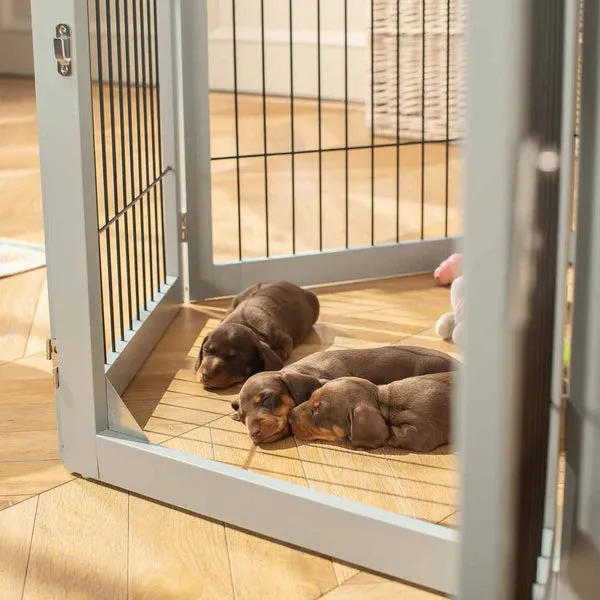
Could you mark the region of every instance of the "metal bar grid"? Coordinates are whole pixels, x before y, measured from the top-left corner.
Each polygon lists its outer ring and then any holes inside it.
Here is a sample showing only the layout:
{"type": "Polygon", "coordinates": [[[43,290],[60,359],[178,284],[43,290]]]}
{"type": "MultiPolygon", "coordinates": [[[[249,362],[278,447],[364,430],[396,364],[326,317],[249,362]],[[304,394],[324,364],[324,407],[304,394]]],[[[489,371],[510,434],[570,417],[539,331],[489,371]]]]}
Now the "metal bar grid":
{"type": "MultiPolygon", "coordinates": [[[[412,74],[420,101],[420,135],[413,139],[401,134],[401,120],[403,35],[402,3],[386,26],[393,36],[397,56],[394,67],[396,75],[395,132],[387,138],[378,133],[375,86],[372,82],[365,91],[365,104],[353,102],[357,80],[356,55],[351,53],[357,8],[345,0],[335,9],[317,0],[302,5],[302,18],[313,10],[314,58],[308,58],[304,47],[307,22],[296,23],[297,0],[279,4],[260,2],[254,6],[231,0],[228,21],[219,21],[220,30],[230,26],[230,65],[214,64],[220,71],[230,66],[231,87],[214,88],[211,109],[213,117],[225,115],[224,105],[231,105],[230,140],[219,139],[219,133],[211,132],[213,219],[213,258],[215,263],[229,262],[454,236],[459,232],[457,199],[458,163],[456,144],[460,140],[450,126],[456,92],[450,76],[460,63],[455,57],[454,4],[447,0],[441,12],[424,1],[420,10],[419,57],[412,74]],[[442,90],[445,104],[445,128],[433,140],[428,125],[429,82],[433,74],[433,52],[429,51],[433,29],[444,49],[445,61],[440,70],[446,77],[442,90]],[[339,62],[334,65],[326,46],[331,22],[322,20],[325,11],[339,10],[339,62]],[[252,58],[246,56],[246,29],[240,27],[240,15],[257,23],[260,30],[252,58]],[[267,28],[278,15],[287,25],[276,56],[267,28]],[[314,73],[314,89],[310,94],[298,91],[308,70],[314,73]],[[340,98],[334,100],[328,78],[340,76],[340,98]],[[418,179],[403,173],[418,162],[418,179]],[[228,243],[224,231],[233,232],[234,220],[236,244],[228,243]],[[262,121],[260,134],[251,121],[258,112],[262,121]],[[441,20],[443,33],[429,23],[434,17],[441,20]],[[252,93],[247,91],[250,78],[260,83],[252,93]],[[336,141],[327,131],[335,126],[336,141]],[[218,92],[228,88],[228,98],[218,92]]],[[[377,31],[376,1],[369,3],[366,65],[374,82],[376,63],[377,31]]]]}
{"type": "Polygon", "coordinates": [[[163,164],[158,62],[156,0],[89,0],[90,35],[97,54],[96,81],[93,85],[98,209],[98,237],[102,283],[105,359],[115,354],[150,306],[164,289],[167,282],[165,242],[165,214],[163,192],[163,180],[171,168],[163,164]]]}

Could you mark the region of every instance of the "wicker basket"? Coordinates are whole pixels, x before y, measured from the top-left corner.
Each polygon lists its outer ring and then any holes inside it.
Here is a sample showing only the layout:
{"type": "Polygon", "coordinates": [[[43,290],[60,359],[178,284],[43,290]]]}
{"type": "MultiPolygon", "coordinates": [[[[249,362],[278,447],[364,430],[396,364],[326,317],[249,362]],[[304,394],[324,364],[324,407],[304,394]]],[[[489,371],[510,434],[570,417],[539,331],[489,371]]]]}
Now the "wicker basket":
{"type": "Polygon", "coordinates": [[[466,66],[463,36],[466,28],[466,0],[373,0],[373,48],[371,54],[371,29],[368,30],[369,67],[373,56],[372,70],[368,73],[368,97],[366,101],[367,127],[371,128],[373,106],[374,135],[406,138],[420,140],[442,140],[460,137],[464,134],[466,66]],[[423,10],[425,6],[425,26],[423,29],[423,10]],[[450,22],[448,30],[448,9],[450,13],[450,22]],[[423,39],[425,60],[423,65],[423,39]]]}

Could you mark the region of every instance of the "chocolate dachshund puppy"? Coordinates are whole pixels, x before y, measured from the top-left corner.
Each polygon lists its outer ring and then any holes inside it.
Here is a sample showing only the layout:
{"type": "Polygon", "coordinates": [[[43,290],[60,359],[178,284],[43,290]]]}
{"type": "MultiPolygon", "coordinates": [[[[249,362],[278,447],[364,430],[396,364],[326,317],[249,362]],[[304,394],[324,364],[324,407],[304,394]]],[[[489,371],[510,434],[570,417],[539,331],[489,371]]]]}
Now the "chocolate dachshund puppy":
{"type": "Polygon", "coordinates": [[[281,369],[295,347],[308,336],[319,315],[319,303],[315,294],[289,282],[257,284],[246,289],[234,298],[226,319],[203,339],[195,367],[197,378],[206,388],[225,388],[242,381],[254,374],[266,370],[271,371],[281,369]]]}
{"type": "Polygon", "coordinates": [[[439,373],[412,377],[386,385],[378,386],[364,379],[354,378],[342,378],[329,382],[313,393],[310,400],[292,409],[289,418],[293,433],[302,440],[349,441],[353,447],[373,449],[385,444],[413,451],[427,452],[450,442],[450,403],[455,373],[439,373]]]}
{"type": "Polygon", "coordinates": [[[360,377],[378,385],[385,384],[417,375],[452,371],[458,363],[451,357],[441,352],[424,348],[409,346],[387,346],[370,349],[354,349],[325,351],[312,354],[276,372],[259,373],[249,378],[241,389],[238,401],[232,402],[232,407],[237,411],[232,418],[246,423],[251,438],[257,443],[276,441],[289,433],[288,416],[294,407],[307,401],[314,392],[328,381],[341,377],[360,377]]]}

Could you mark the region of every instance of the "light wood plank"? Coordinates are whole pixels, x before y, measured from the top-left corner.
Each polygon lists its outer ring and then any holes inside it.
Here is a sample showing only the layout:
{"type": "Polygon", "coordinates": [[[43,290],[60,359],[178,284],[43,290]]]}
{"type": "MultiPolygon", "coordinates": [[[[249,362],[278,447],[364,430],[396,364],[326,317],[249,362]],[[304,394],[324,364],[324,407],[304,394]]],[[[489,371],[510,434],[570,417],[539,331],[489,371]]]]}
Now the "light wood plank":
{"type": "Polygon", "coordinates": [[[152,417],[148,420],[143,429],[148,432],[166,435],[170,437],[177,436],[192,430],[197,426],[194,424],[187,423],[176,421],[152,417]]]}
{"type": "Polygon", "coordinates": [[[56,435],[56,431],[50,430],[44,431],[13,431],[1,433],[2,441],[0,445],[0,462],[7,461],[37,461],[54,460],[58,459],[58,444],[56,435]]]}
{"type": "Polygon", "coordinates": [[[118,600],[127,598],[127,559],[128,495],[82,479],[63,485],[40,496],[23,599],[28,600],[47,598],[84,599],[96,600],[103,599],[118,600]]]}
{"type": "Polygon", "coordinates": [[[38,497],[34,497],[0,512],[0,588],[3,600],[21,600],[23,592],[29,556],[30,545],[38,501],[38,497]]]}
{"type": "Polygon", "coordinates": [[[288,481],[300,485],[307,486],[306,479],[300,457],[293,438],[289,437],[270,444],[266,444],[262,447],[256,447],[249,437],[245,426],[227,416],[210,424],[210,428],[215,459],[236,466],[242,467],[259,473],[288,481]]]}
{"type": "Polygon", "coordinates": [[[24,355],[29,335],[45,277],[45,269],[39,269],[0,280],[0,361],[10,361],[20,358],[24,355]]]}
{"type": "Polygon", "coordinates": [[[211,430],[207,427],[199,427],[189,432],[168,440],[162,444],[166,447],[203,457],[203,458],[214,459],[214,451],[211,438],[211,430]]]}
{"type": "Polygon", "coordinates": [[[3,510],[28,499],[32,497],[31,495],[0,495],[0,510],[3,510]]]}
{"type": "Polygon", "coordinates": [[[344,445],[316,442],[308,443],[297,440],[298,451],[309,484],[312,488],[406,515],[411,515],[410,508],[405,499],[386,457],[380,449],[372,452],[355,451],[344,445]]]}
{"type": "Polygon", "coordinates": [[[7,407],[26,406],[30,404],[54,404],[54,393],[51,376],[51,366],[50,362],[41,357],[27,357],[16,361],[0,364],[0,406],[7,407]]]}
{"type": "Polygon", "coordinates": [[[37,306],[33,319],[24,354],[29,355],[45,352],[46,339],[50,336],[49,308],[48,293],[47,285],[47,281],[44,277],[44,279],[37,306]]]}
{"type": "Polygon", "coordinates": [[[54,405],[53,398],[49,398],[47,402],[39,403],[29,402],[23,401],[22,403],[4,404],[0,403],[0,434],[10,432],[33,431],[56,431],[56,410],[54,405]]]}
{"type": "Polygon", "coordinates": [[[26,461],[0,462],[0,489],[3,494],[12,495],[25,495],[37,494],[66,482],[74,478],[73,474],[69,473],[60,460],[47,460],[45,461],[26,461]]]}
{"type": "Polygon", "coordinates": [[[456,510],[458,465],[457,456],[451,453],[449,447],[443,447],[431,453],[422,454],[418,453],[411,453],[391,448],[384,448],[385,455],[409,505],[413,516],[417,518],[434,522],[438,522],[446,518],[456,510]]]}
{"type": "Polygon", "coordinates": [[[337,580],[330,560],[312,555],[284,545],[239,531],[232,528],[226,528],[230,560],[235,592],[237,600],[314,600],[337,586],[337,580]]]}
{"type": "Polygon", "coordinates": [[[323,600],[434,600],[447,597],[429,591],[413,587],[403,583],[379,577],[369,573],[365,573],[361,572],[344,584],[336,589],[323,596],[323,600]]]}
{"type": "Polygon", "coordinates": [[[438,350],[448,354],[459,360],[461,359],[461,354],[460,349],[455,345],[440,338],[433,327],[431,327],[413,336],[408,337],[397,343],[400,345],[413,345],[438,350]]]}
{"type": "Polygon", "coordinates": [[[130,500],[129,523],[129,600],[159,600],[170,598],[181,600],[226,600],[234,598],[225,533],[223,525],[165,506],[132,496],[130,500]]]}
{"type": "Polygon", "coordinates": [[[441,525],[458,528],[460,519],[460,513],[458,510],[440,522],[441,525]]]}
{"type": "Polygon", "coordinates": [[[342,585],[353,577],[360,572],[359,569],[343,563],[333,560],[333,564],[337,579],[339,584],[342,585]]]}

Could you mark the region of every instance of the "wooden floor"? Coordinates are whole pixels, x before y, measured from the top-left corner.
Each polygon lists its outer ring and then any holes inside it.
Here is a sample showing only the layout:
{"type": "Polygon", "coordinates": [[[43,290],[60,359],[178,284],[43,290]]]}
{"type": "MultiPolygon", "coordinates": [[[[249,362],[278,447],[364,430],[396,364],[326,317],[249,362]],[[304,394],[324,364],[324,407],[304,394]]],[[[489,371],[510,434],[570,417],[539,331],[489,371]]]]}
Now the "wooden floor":
{"type": "MultiPolygon", "coordinates": [[[[344,445],[302,442],[291,437],[258,449],[254,446],[241,423],[232,420],[230,403],[237,395],[238,388],[218,393],[207,391],[195,381],[193,367],[201,340],[223,317],[226,302],[186,306],[125,393],[124,400],[134,416],[154,442],[231,464],[406,515],[438,523],[454,523],[456,508],[455,487],[456,457],[445,447],[432,454],[412,454],[392,449],[382,449],[374,452],[354,451],[344,445]]],[[[448,290],[436,287],[430,274],[317,289],[322,308],[322,316],[311,337],[293,353],[292,360],[315,351],[339,348],[364,348],[389,344],[406,344],[433,347],[456,355],[456,347],[438,338],[433,330],[436,319],[448,309],[448,290]]]]}
{"type": "MultiPolygon", "coordinates": [[[[2,600],[71,598],[97,600],[127,598],[161,599],[256,600],[342,600],[390,598],[421,600],[438,596],[340,564],[138,497],[71,476],[58,458],[56,423],[50,369],[43,352],[49,326],[45,269],[0,280],[0,596],[2,600]]],[[[128,394],[130,401],[149,411],[145,423],[155,441],[208,453],[218,451],[222,460],[238,463],[249,455],[246,439],[226,416],[221,432],[216,426],[199,428],[209,422],[201,414],[226,413],[224,399],[196,398],[194,394],[175,393],[172,408],[159,401],[173,381],[173,369],[187,369],[196,338],[222,314],[222,307],[184,307],[178,320],[128,394]],[[153,360],[160,375],[153,383],[162,387],[134,400],[153,360]],[[208,433],[223,443],[202,443],[208,433]],[[161,352],[172,353],[170,362],[162,364],[161,352]]],[[[398,340],[417,333],[423,343],[439,343],[427,333],[438,310],[447,310],[448,291],[431,288],[429,279],[415,280],[406,287],[406,282],[382,283],[383,289],[368,291],[359,286],[338,294],[325,294],[320,344],[344,346],[398,340]],[[405,299],[390,309],[385,298],[389,295],[405,299]]],[[[0,236],[38,242],[43,241],[37,137],[32,81],[0,78],[0,236]]],[[[315,454],[314,471],[298,475],[306,484],[349,489],[360,498],[380,503],[389,490],[389,506],[437,520],[453,521],[450,492],[434,496],[430,507],[411,500],[410,475],[400,456],[365,455],[364,460],[341,450],[326,451],[334,464],[326,465],[320,457],[326,449],[310,446],[302,449],[295,445],[272,452],[272,459],[257,455],[250,467],[293,474],[288,465],[315,454]],[[328,473],[347,473],[347,480],[327,485],[328,473]],[[360,463],[367,472],[367,480],[353,467],[360,463]],[[367,485],[382,487],[364,491],[367,485]]],[[[444,454],[432,457],[428,469],[452,458],[444,454]]],[[[429,483],[432,489],[445,489],[436,475],[429,483]]]]}

